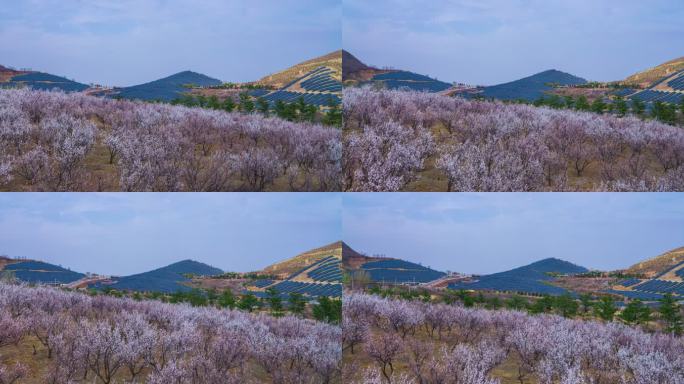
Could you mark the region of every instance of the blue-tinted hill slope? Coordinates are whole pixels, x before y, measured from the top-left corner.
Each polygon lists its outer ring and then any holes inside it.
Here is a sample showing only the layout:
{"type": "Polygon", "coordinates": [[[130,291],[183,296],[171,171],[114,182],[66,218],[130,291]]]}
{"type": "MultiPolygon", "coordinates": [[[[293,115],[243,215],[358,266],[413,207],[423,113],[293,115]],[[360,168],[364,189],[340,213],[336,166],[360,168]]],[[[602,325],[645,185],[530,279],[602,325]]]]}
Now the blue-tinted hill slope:
{"type": "Polygon", "coordinates": [[[182,284],[191,280],[186,275],[206,276],[217,275],[224,272],[217,268],[205,264],[190,260],[185,260],[164,267],[147,272],[123,277],[115,279],[116,282],[107,286],[118,290],[141,291],[172,293],[178,291],[188,291],[190,288],[182,284]]]}
{"type": "Polygon", "coordinates": [[[449,288],[453,289],[505,291],[538,294],[542,294],[559,295],[567,292],[565,289],[547,284],[553,278],[552,274],[556,274],[567,275],[588,272],[586,268],[555,258],[547,258],[525,266],[520,267],[507,271],[483,276],[475,281],[468,283],[460,283],[450,284],[449,288]]]}
{"type": "Polygon", "coordinates": [[[220,80],[209,77],[205,75],[190,71],[184,71],[162,79],[143,84],[120,89],[118,93],[114,95],[126,99],[154,100],[171,101],[179,97],[184,93],[188,91],[187,85],[204,86],[214,86],[222,84],[220,80]]]}
{"type": "Polygon", "coordinates": [[[56,265],[38,261],[25,261],[23,262],[15,263],[5,266],[4,270],[12,272],[16,278],[24,282],[40,284],[63,284],[72,282],[84,278],[84,274],[75,272],[56,265]]]}
{"type": "Polygon", "coordinates": [[[561,85],[578,85],[587,83],[585,79],[557,70],[549,70],[514,81],[498,85],[485,87],[480,95],[486,98],[490,98],[508,100],[524,99],[529,101],[533,101],[544,95],[544,92],[554,89],[552,84],[561,85]]]}

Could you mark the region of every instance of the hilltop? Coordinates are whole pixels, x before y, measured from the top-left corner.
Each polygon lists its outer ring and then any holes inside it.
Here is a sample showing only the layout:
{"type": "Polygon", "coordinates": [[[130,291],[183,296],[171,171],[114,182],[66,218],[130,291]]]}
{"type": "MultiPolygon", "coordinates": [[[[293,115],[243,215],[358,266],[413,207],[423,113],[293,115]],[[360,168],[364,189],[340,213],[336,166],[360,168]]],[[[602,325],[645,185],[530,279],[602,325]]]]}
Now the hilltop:
{"type": "Polygon", "coordinates": [[[533,101],[544,95],[547,92],[552,90],[557,86],[568,86],[584,84],[588,81],[584,79],[555,69],[551,69],[517,80],[497,85],[484,87],[475,95],[490,98],[508,100],[524,99],[529,101],[533,101]]]}
{"type": "Polygon", "coordinates": [[[446,276],[446,273],[412,262],[390,257],[372,257],[361,254],[346,245],[346,251],[343,260],[343,264],[345,269],[352,274],[360,272],[366,274],[371,281],[379,283],[398,284],[408,283],[413,284],[430,282],[446,276]]]}
{"type": "Polygon", "coordinates": [[[379,69],[368,66],[349,52],[343,50],[343,81],[353,84],[372,84],[389,89],[407,89],[419,91],[437,92],[441,92],[451,88],[451,84],[434,79],[424,75],[404,70],[388,69],[379,69]]]}
{"type": "Polygon", "coordinates": [[[256,84],[278,89],[283,88],[288,84],[320,67],[325,67],[332,70],[331,76],[339,81],[342,79],[342,51],[336,51],[328,54],[305,61],[294,65],[284,70],[265,76],[256,82],[256,84]]]}
{"type": "Polygon", "coordinates": [[[328,256],[333,256],[341,260],[342,259],[344,244],[342,241],[338,241],[318,248],[312,249],[274,264],[265,267],[261,272],[265,274],[278,275],[283,277],[292,275],[294,273],[328,256]]]}
{"type": "Polygon", "coordinates": [[[588,272],[588,269],[560,259],[554,258],[547,258],[533,263],[506,271],[478,277],[469,282],[462,282],[448,285],[452,289],[481,290],[487,290],[526,293],[559,295],[567,292],[565,289],[548,284],[555,276],[564,275],[570,275],[588,272]]]}
{"type": "Polygon", "coordinates": [[[343,49],[342,54],[342,77],[343,81],[367,81],[377,74],[382,73],[383,71],[365,64],[349,52],[343,49]]]}
{"type": "Polygon", "coordinates": [[[131,99],[171,101],[179,97],[184,93],[189,91],[191,87],[197,86],[201,87],[210,86],[216,86],[222,84],[222,81],[202,74],[190,71],[183,71],[167,77],[143,84],[118,89],[111,93],[110,96],[131,99]]]}
{"type": "Polygon", "coordinates": [[[631,266],[625,270],[627,274],[642,275],[649,278],[665,274],[666,273],[684,262],[684,247],[680,247],[666,252],[662,254],[645,260],[631,266]]]}
{"type": "Polygon", "coordinates": [[[623,82],[629,84],[635,84],[644,87],[649,87],[663,79],[684,69],[684,57],[680,57],[636,73],[627,77],[623,82]]]}
{"type": "Polygon", "coordinates": [[[259,274],[276,275],[274,279],[258,279],[246,283],[243,292],[252,294],[258,297],[268,297],[266,290],[273,290],[286,299],[293,293],[301,294],[307,299],[323,296],[338,297],[342,296],[342,271],[340,263],[345,245],[341,240],[333,243],[307,251],[278,263],[269,266],[263,269],[259,274]]]}
{"type": "Polygon", "coordinates": [[[151,271],[122,277],[114,278],[108,283],[97,284],[99,288],[106,287],[126,291],[160,292],[167,293],[191,290],[187,284],[196,276],[210,276],[223,274],[223,270],[192,260],[183,260],[151,271]]]}

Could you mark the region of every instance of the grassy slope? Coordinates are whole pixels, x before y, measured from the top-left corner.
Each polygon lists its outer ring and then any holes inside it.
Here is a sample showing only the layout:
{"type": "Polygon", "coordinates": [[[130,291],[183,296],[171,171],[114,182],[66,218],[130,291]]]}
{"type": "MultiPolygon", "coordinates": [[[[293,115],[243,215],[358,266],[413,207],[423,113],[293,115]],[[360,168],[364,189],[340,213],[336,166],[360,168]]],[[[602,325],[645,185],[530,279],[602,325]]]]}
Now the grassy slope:
{"type": "Polygon", "coordinates": [[[287,276],[313,263],[318,260],[331,255],[341,258],[342,256],[342,242],[336,242],[325,246],[310,250],[288,259],[271,265],[263,269],[263,273],[287,276]]]}
{"type": "Polygon", "coordinates": [[[342,55],[341,51],[336,51],[323,56],[322,56],[302,62],[284,70],[264,77],[255,83],[259,84],[280,88],[299,77],[302,76],[320,66],[326,66],[332,68],[336,72],[333,77],[341,81],[342,65],[342,55]]]}
{"type": "Polygon", "coordinates": [[[643,261],[632,266],[626,270],[627,273],[642,274],[646,275],[648,278],[670,269],[675,265],[684,261],[684,247],[679,247],[681,248],[674,249],[652,258],[643,261]]]}
{"type": "Polygon", "coordinates": [[[684,57],[678,58],[634,74],[626,78],[624,82],[632,84],[638,84],[646,87],[651,86],[655,82],[670,74],[684,69],[684,57]]]}

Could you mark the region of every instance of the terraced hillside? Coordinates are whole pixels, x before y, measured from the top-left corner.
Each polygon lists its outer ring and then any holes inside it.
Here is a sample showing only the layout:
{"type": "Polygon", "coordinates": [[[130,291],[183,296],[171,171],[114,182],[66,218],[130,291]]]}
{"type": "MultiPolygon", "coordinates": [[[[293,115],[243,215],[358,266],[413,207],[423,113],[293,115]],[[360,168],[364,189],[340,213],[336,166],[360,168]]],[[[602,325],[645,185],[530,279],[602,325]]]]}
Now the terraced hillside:
{"type": "Polygon", "coordinates": [[[324,106],[337,105],[341,103],[342,82],[339,79],[339,73],[336,69],[326,66],[319,66],[300,77],[296,78],[279,89],[264,95],[257,95],[262,97],[271,104],[281,101],[285,103],[294,103],[303,98],[305,103],[315,105],[320,107],[324,106]]]}
{"type": "Polygon", "coordinates": [[[31,88],[37,90],[49,90],[58,89],[67,92],[78,92],[86,90],[90,86],[63,77],[41,72],[31,71],[19,71],[0,66],[0,88],[31,88]]]}
{"type": "Polygon", "coordinates": [[[539,295],[543,294],[556,295],[567,293],[567,290],[550,284],[556,275],[569,275],[588,272],[586,268],[555,258],[547,258],[528,265],[516,268],[508,271],[482,276],[477,278],[470,282],[453,283],[448,286],[452,289],[479,290],[484,290],[502,292],[508,292],[539,295]]]}
{"type": "Polygon", "coordinates": [[[641,277],[624,279],[617,282],[607,292],[632,299],[639,299],[645,301],[653,301],[662,298],[664,294],[669,293],[684,299],[684,246],[664,253],[660,255],[636,264],[625,270],[625,273],[641,277]]]}
{"type": "Polygon", "coordinates": [[[673,276],[667,273],[684,261],[684,247],[680,247],[666,252],[660,255],[647,259],[628,268],[625,272],[634,275],[643,275],[647,278],[653,278],[657,276],[673,276]]]}
{"type": "Polygon", "coordinates": [[[256,84],[262,85],[279,89],[284,88],[288,85],[308,74],[320,67],[325,67],[331,69],[333,73],[332,77],[338,81],[342,81],[342,51],[336,51],[331,53],[302,62],[279,72],[265,76],[256,82],[256,84]]]}
{"type": "Polygon", "coordinates": [[[342,297],[342,274],[341,263],[343,243],[337,242],[304,253],[274,265],[268,267],[261,272],[280,275],[280,279],[270,280],[256,280],[247,285],[246,292],[251,293],[258,297],[268,297],[266,290],[273,289],[286,299],[292,292],[302,294],[306,298],[314,298],[322,296],[335,297],[342,297]],[[283,277],[286,270],[288,275],[283,277]]]}
{"type": "Polygon", "coordinates": [[[343,242],[340,241],[307,251],[293,257],[284,260],[266,267],[261,271],[265,274],[276,275],[283,279],[284,279],[302,269],[330,255],[337,257],[340,259],[342,258],[343,242]]]}
{"type": "Polygon", "coordinates": [[[167,266],[143,273],[115,278],[108,284],[99,283],[94,286],[100,288],[108,287],[114,289],[125,291],[154,292],[173,293],[179,291],[187,291],[191,289],[187,284],[191,281],[191,276],[209,276],[222,274],[223,270],[192,260],[184,260],[167,266]]]}
{"type": "Polygon", "coordinates": [[[669,77],[676,73],[684,70],[684,57],[680,57],[669,61],[659,65],[634,74],[628,77],[624,81],[624,83],[633,84],[643,87],[650,87],[661,81],[665,78],[669,77]]]}
{"type": "Polygon", "coordinates": [[[46,284],[53,285],[70,283],[81,279],[86,276],[81,273],[75,272],[57,265],[34,260],[25,260],[2,258],[0,265],[0,273],[7,273],[20,281],[35,284],[46,284]]]}

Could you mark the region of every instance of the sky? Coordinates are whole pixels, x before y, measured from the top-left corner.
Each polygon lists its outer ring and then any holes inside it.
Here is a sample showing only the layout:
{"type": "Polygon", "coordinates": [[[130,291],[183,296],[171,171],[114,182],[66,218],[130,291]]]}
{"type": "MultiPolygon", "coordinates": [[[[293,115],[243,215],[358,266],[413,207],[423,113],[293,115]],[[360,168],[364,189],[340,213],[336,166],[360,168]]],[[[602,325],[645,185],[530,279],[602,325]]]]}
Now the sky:
{"type": "Polygon", "coordinates": [[[676,58],[684,56],[684,3],[680,0],[439,0],[422,1],[414,0],[343,0],[343,47],[365,63],[381,67],[387,66],[421,73],[449,82],[456,81],[471,84],[490,85],[511,81],[549,69],[558,69],[590,80],[603,81],[621,80],[634,73],[676,58]]]}
{"type": "Polygon", "coordinates": [[[114,86],[129,86],[154,80],[185,70],[193,70],[222,80],[235,82],[252,81],[300,62],[340,49],[342,0],[23,0],[19,1],[4,1],[0,10],[0,65],[32,69],[68,77],[84,83],[97,83],[114,86]]]}
{"type": "Polygon", "coordinates": [[[591,269],[610,270],[626,268],[635,263],[684,245],[684,194],[677,193],[434,193],[369,193],[365,194],[343,194],[343,236],[348,245],[356,250],[370,255],[379,254],[411,261],[443,271],[485,274],[504,271],[550,257],[560,258],[591,269]]]}
{"type": "Polygon", "coordinates": [[[143,272],[186,259],[192,259],[229,271],[254,271],[313,248],[341,240],[341,195],[337,193],[182,193],[1,193],[0,198],[0,255],[21,256],[57,264],[81,272],[91,272],[109,275],[125,275],[143,272]]]}

